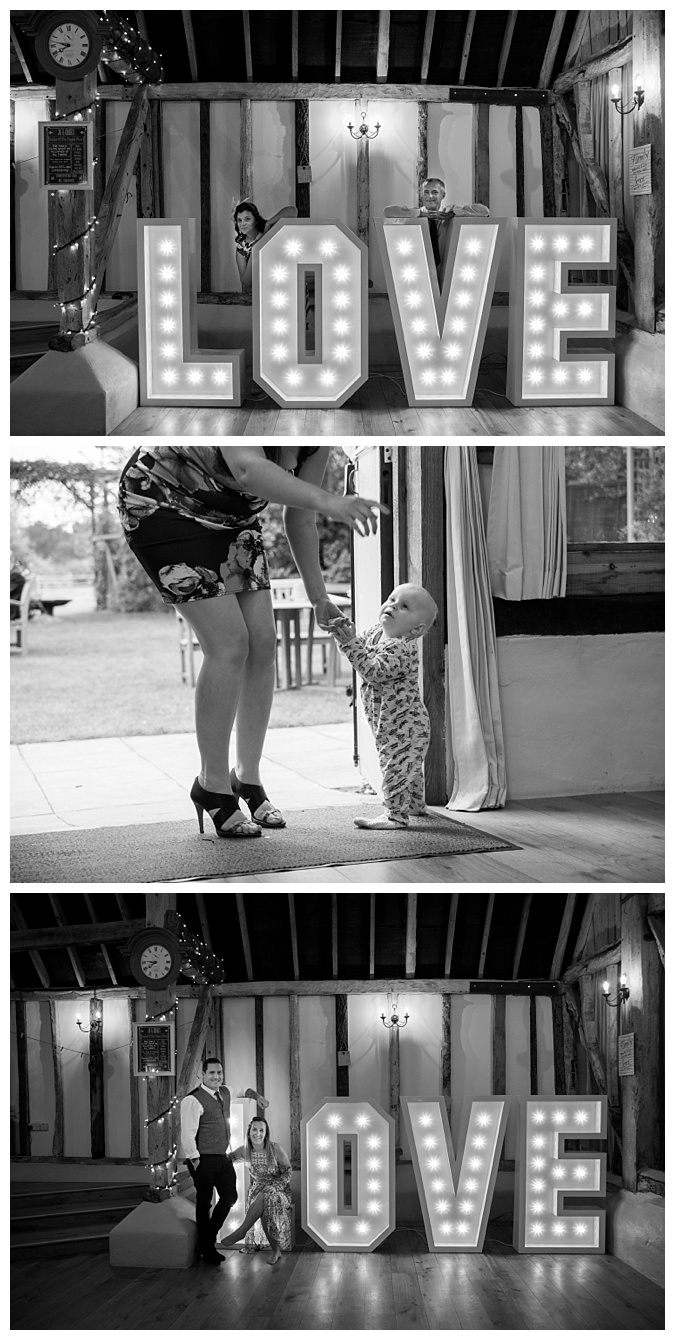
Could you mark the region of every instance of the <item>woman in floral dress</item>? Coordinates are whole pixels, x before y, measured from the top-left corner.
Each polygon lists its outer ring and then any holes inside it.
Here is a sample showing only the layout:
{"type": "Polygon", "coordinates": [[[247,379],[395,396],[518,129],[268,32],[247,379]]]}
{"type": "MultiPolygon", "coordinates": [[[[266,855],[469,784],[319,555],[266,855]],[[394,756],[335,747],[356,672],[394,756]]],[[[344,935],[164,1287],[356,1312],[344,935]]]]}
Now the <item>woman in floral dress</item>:
{"type": "Polygon", "coordinates": [[[281,1257],[281,1252],[291,1250],[290,1213],[292,1204],[289,1189],[291,1177],[291,1165],[287,1154],[281,1146],[271,1141],[267,1120],[255,1117],[248,1126],[246,1144],[235,1149],[231,1155],[233,1161],[246,1161],[250,1172],[250,1186],[247,1201],[247,1213],[239,1228],[220,1241],[220,1248],[231,1248],[245,1236],[244,1252],[251,1252],[261,1249],[269,1243],[272,1253],[268,1264],[275,1264],[281,1257]]]}
{"type": "Polygon", "coordinates": [[[204,654],[195,694],[196,731],[202,766],[190,792],[202,833],[204,811],[209,812],[218,837],[237,838],[261,837],[262,829],[282,828],[286,821],[264,791],[259,769],[272,703],[275,678],[276,632],[260,516],[269,502],[283,503],[286,534],[318,624],[324,627],[341,612],[328,598],[320,566],[316,513],[321,513],[365,535],[376,530],[376,502],[353,495],[339,496],[321,487],[331,448],[322,446],[208,446],[197,443],[140,447],[127,463],[120,482],[119,509],[126,540],[167,604],[179,605],[204,654]],[[236,766],[230,768],[230,735],[236,719],[236,766]],[[250,822],[238,807],[241,798],[250,810],[250,822]]]}

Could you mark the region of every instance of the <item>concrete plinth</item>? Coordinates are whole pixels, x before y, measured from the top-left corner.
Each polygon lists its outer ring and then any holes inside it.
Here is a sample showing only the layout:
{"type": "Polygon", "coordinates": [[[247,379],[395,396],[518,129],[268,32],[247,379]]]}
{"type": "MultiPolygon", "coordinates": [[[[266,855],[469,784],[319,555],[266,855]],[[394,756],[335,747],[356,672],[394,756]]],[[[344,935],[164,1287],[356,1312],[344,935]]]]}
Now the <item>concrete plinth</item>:
{"type": "Polygon", "coordinates": [[[161,1202],[144,1202],[135,1208],[127,1217],[114,1227],[109,1236],[110,1265],[118,1267],[159,1268],[173,1269],[190,1267],[194,1263],[197,1244],[197,1235],[194,1206],[179,1195],[161,1202]]]}
{"type": "Polygon", "coordinates": [[[658,1285],[664,1288],[665,1274],[665,1198],[651,1193],[633,1193],[623,1189],[616,1194],[607,1196],[606,1244],[607,1252],[619,1258],[658,1285]]]}
{"type": "Polygon", "coordinates": [[[72,352],[62,353],[50,350],[13,382],[10,388],[11,432],[14,436],[41,436],[108,435],[139,405],[138,366],[123,354],[100,339],[72,352]]]}
{"type": "Polygon", "coordinates": [[[644,418],[659,429],[665,430],[665,335],[634,329],[617,337],[615,342],[616,364],[616,402],[644,418]]]}

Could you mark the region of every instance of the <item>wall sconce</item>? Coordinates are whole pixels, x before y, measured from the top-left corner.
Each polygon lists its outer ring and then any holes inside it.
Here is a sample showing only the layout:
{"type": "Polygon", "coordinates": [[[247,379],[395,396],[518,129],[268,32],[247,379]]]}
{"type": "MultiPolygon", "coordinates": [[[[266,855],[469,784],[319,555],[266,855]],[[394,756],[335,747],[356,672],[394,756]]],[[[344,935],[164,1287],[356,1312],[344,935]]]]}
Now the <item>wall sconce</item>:
{"type": "Polygon", "coordinates": [[[376,123],[374,129],[370,129],[366,123],[366,111],[361,111],[361,123],[355,130],[351,122],[347,124],[351,137],[356,140],[366,138],[370,140],[376,138],[381,127],[380,122],[376,123]]]}
{"type": "Polygon", "coordinates": [[[401,1029],[405,1027],[410,1016],[407,1012],[402,1023],[398,1014],[398,1000],[392,1000],[392,1013],[388,1022],[384,1013],[380,1016],[385,1028],[390,1029],[396,1028],[401,1029]]]}
{"type": "Polygon", "coordinates": [[[89,1033],[93,1027],[97,1029],[101,1026],[102,1018],[102,1012],[101,1003],[95,993],[93,999],[95,1004],[94,1019],[93,1023],[89,1027],[83,1026],[79,1011],[76,1017],[76,1023],[79,1029],[84,1033],[89,1033]]]}
{"type": "Polygon", "coordinates": [[[630,992],[625,975],[621,975],[616,998],[613,1002],[610,998],[610,986],[608,980],[603,981],[603,995],[607,1005],[614,1007],[619,1007],[630,997],[630,992]]]}
{"type": "Polygon", "coordinates": [[[619,85],[615,83],[612,87],[611,101],[614,105],[618,113],[622,116],[628,115],[636,109],[640,109],[644,101],[645,93],[640,76],[636,75],[634,81],[634,95],[632,103],[622,108],[619,85]]]}

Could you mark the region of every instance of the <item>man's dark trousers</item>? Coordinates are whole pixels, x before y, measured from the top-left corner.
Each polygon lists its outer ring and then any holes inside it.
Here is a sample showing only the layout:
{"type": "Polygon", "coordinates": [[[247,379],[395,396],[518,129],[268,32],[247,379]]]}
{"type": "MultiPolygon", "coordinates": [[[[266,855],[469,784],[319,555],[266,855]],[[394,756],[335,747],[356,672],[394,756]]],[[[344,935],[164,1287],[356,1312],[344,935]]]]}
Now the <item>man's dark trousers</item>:
{"type": "Polygon", "coordinates": [[[236,1178],[233,1164],[227,1155],[213,1154],[202,1154],[196,1166],[188,1159],[187,1165],[196,1189],[196,1221],[200,1251],[205,1252],[213,1249],[217,1235],[237,1199],[236,1178]],[[210,1211],[214,1188],[219,1196],[212,1215],[210,1211]]]}

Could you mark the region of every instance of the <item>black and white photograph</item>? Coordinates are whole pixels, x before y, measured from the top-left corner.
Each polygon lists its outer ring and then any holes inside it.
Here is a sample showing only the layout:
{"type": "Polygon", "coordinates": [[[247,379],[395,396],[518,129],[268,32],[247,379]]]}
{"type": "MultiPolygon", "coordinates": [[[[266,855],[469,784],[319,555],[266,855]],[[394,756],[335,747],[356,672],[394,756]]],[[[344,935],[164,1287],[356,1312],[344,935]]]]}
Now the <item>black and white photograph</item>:
{"type": "Polygon", "coordinates": [[[262,892],[239,893],[19,894],[12,937],[11,1166],[12,1325],[32,1332],[186,1330],[378,1331],[664,1330],[664,897],[656,893],[262,892]]]}
{"type": "Polygon", "coordinates": [[[665,431],[665,268],[664,10],[492,10],[177,10],[163,6],[145,11],[13,11],[11,86],[11,424],[14,437],[77,437],[400,436],[659,437],[665,431]]]}

